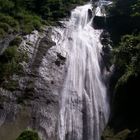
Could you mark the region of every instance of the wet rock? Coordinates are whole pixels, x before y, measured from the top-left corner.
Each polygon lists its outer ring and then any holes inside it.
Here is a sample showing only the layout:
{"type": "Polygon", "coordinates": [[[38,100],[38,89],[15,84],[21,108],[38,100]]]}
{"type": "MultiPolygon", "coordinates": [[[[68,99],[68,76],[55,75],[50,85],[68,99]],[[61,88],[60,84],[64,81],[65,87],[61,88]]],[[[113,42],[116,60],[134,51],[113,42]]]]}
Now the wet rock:
{"type": "Polygon", "coordinates": [[[66,58],[65,57],[60,54],[62,53],[57,53],[57,58],[55,62],[55,63],[57,66],[64,65],[64,64],[66,60],[66,58]]]}
{"type": "Polygon", "coordinates": [[[72,37],[68,37],[68,40],[72,41],[73,40],[72,37]]]}
{"type": "Polygon", "coordinates": [[[43,37],[40,41],[37,49],[35,54],[34,55],[34,59],[32,63],[32,67],[31,65],[33,71],[32,74],[34,73],[36,76],[37,74],[36,68],[37,70],[39,68],[42,61],[42,60],[46,54],[46,53],[51,47],[56,45],[55,42],[54,42],[51,40],[49,32],[48,32],[47,36],[43,37]]]}
{"type": "Polygon", "coordinates": [[[105,30],[104,30],[101,35],[100,38],[100,42],[101,40],[102,45],[106,46],[110,44],[112,44],[112,42],[110,38],[110,34],[105,30]]]}
{"type": "Polygon", "coordinates": [[[61,28],[65,28],[65,27],[64,23],[63,23],[59,21],[57,21],[56,24],[61,28]]]}
{"type": "Polygon", "coordinates": [[[92,10],[90,9],[88,9],[88,15],[89,19],[91,19],[93,15],[92,12],[92,10]]]}
{"type": "MultiPolygon", "coordinates": [[[[29,58],[28,62],[25,62],[24,67],[24,74],[18,76],[19,86],[20,90],[16,89],[12,92],[4,91],[6,90],[0,89],[0,98],[2,104],[0,106],[0,131],[3,123],[3,127],[7,126],[7,129],[10,129],[9,121],[9,117],[11,117],[11,122],[13,122],[13,120],[16,116],[18,108],[19,110],[24,104],[24,107],[29,107],[31,116],[28,120],[31,123],[27,125],[35,129],[41,133],[46,138],[46,134],[50,135],[55,132],[56,125],[58,116],[58,95],[55,93],[56,89],[58,92],[61,85],[62,85],[63,79],[64,69],[59,69],[54,63],[54,62],[57,58],[61,63],[66,59],[61,55],[56,53],[56,48],[54,48],[50,51],[48,52],[55,44],[51,39],[51,28],[47,28],[41,33],[35,31],[31,34],[24,37],[22,42],[19,48],[20,51],[26,52],[29,58]],[[56,81],[55,83],[51,84],[50,80],[51,81],[56,81]],[[31,119],[34,115],[36,119],[31,119]],[[50,123],[52,123],[51,127],[50,123]],[[8,124],[8,126],[5,125],[8,124]],[[4,109],[3,107],[4,104],[4,109]],[[43,124],[41,123],[44,122],[43,124]]],[[[2,140],[7,138],[6,135],[7,131],[4,131],[2,140]]],[[[16,131],[16,134],[19,135],[19,131],[16,131]]],[[[21,120],[24,122],[24,119],[21,120]]],[[[1,138],[1,134],[0,132],[0,136],[1,138]]],[[[21,124],[16,124],[19,125],[21,124]]]]}
{"type": "Polygon", "coordinates": [[[54,42],[49,38],[46,36],[43,38],[42,38],[39,44],[39,47],[42,47],[43,50],[45,48],[43,47],[48,48],[49,48],[56,45],[55,42],[54,42]]]}
{"type": "Polygon", "coordinates": [[[103,46],[102,49],[102,51],[101,55],[103,59],[102,60],[102,72],[105,66],[106,70],[110,72],[111,60],[112,50],[111,45],[112,43],[110,39],[110,34],[105,30],[104,30],[101,35],[100,38],[100,40],[103,46]]]}
{"type": "Polygon", "coordinates": [[[54,81],[51,81],[51,84],[54,84],[54,81]]]}
{"type": "Polygon", "coordinates": [[[59,53],[57,53],[57,56],[60,60],[65,61],[67,59],[59,53]]]}
{"type": "Polygon", "coordinates": [[[96,16],[95,16],[93,20],[93,27],[96,29],[105,29],[106,25],[106,17],[96,16]]]}
{"type": "Polygon", "coordinates": [[[108,32],[105,30],[104,30],[101,35],[101,38],[109,38],[110,36],[109,32],[108,32]]]}
{"type": "Polygon", "coordinates": [[[58,60],[56,60],[55,63],[58,67],[59,66],[61,65],[61,62],[58,60]]]}

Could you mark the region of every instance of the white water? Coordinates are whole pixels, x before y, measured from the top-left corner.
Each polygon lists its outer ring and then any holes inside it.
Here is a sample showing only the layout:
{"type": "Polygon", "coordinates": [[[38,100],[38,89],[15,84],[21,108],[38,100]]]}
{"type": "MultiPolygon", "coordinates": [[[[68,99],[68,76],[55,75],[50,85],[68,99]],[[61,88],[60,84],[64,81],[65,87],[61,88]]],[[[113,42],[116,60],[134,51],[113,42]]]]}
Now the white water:
{"type": "MultiPolygon", "coordinates": [[[[101,58],[100,54],[102,50],[102,46],[99,40],[99,37],[102,31],[93,29],[91,24],[92,19],[88,19],[88,9],[92,9],[91,3],[86,5],[78,7],[72,11],[70,20],[64,24],[66,24],[66,29],[56,29],[59,35],[53,37],[57,45],[56,45],[60,52],[67,57],[67,72],[64,83],[62,91],[60,95],[61,96],[60,101],[60,112],[58,122],[58,140],[99,140],[101,133],[105,126],[108,120],[109,112],[109,108],[106,90],[106,88],[102,80],[102,76],[99,63],[100,63],[101,58]]],[[[98,16],[100,13],[98,7],[98,16]]]]}

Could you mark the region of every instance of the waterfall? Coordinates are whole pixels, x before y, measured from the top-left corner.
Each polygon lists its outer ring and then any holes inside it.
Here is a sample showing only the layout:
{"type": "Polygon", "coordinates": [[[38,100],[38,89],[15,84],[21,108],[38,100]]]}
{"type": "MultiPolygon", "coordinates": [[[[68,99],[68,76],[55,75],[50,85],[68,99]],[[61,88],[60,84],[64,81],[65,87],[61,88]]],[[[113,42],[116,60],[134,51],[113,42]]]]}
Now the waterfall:
{"type": "MultiPolygon", "coordinates": [[[[65,28],[62,29],[58,28],[54,29],[59,33],[56,35],[52,35],[52,39],[56,42],[56,47],[61,53],[67,57],[66,66],[67,64],[67,70],[65,80],[60,94],[59,109],[60,107],[58,122],[58,126],[57,131],[58,129],[57,139],[60,140],[100,140],[101,133],[103,130],[108,120],[109,112],[109,107],[107,94],[105,85],[102,79],[102,76],[100,68],[101,55],[100,54],[102,50],[102,46],[99,40],[100,35],[102,31],[93,29],[92,24],[93,19],[89,19],[88,12],[89,9],[92,9],[92,4],[89,3],[83,6],[78,6],[71,12],[71,16],[69,21],[65,21],[65,28]]],[[[100,14],[100,12],[97,13],[100,14]]]]}

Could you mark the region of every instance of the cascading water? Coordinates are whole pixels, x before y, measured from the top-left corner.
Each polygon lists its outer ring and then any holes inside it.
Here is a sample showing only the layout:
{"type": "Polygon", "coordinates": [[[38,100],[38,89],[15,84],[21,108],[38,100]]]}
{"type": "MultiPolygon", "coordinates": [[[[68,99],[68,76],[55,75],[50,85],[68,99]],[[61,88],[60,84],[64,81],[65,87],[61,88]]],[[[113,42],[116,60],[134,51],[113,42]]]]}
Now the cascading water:
{"type": "MultiPolygon", "coordinates": [[[[56,29],[59,34],[58,36],[52,36],[53,40],[56,42],[56,46],[62,54],[66,51],[67,63],[67,72],[61,94],[60,103],[60,112],[58,120],[58,140],[99,140],[101,133],[105,126],[107,122],[109,114],[109,108],[107,95],[105,86],[102,80],[102,76],[100,68],[100,64],[101,58],[100,54],[102,50],[102,46],[99,40],[99,37],[102,31],[93,29],[92,24],[93,19],[89,19],[88,12],[89,9],[92,9],[92,4],[86,4],[86,5],[78,7],[72,11],[70,20],[65,23],[67,27],[62,30],[56,29]]],[[[98,7],[98,15],[101,13],[98,7]]]]}

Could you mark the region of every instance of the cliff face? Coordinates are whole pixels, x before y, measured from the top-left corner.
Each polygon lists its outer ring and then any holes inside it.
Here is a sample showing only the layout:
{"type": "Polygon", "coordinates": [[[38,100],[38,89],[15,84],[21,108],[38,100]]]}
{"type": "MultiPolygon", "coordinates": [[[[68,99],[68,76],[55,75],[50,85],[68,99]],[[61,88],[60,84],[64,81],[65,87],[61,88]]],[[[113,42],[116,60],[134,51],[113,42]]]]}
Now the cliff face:
{"type": "MultiPolygon", "coordinates": [[[[55,47],[54,41],[52,41],[51,36],[57,36],[59,34],[54,28],[50,27],[44,27],[41,32],[35,31],[29,35],[22,37],[22,41],[17,51],[24,53],[28,56],[26,61],[21,57],[20,65],[22,68],[22,72],[14,74],[2,79],[5,85],[1,84],[1,79],[0,82],[0,140],[15,140],[20,134],[24,129],[29,128],[36,129],[40,136],[42,140],[44,138],[51,140],[56,139],[56,133],[58,116],[59,104],[59,94],[62,87],[64,81],[64,77],[67,71],[65,64],[66,56],[60,53],[59,49],[55,47]]],[[[32,27],[32,25],[37,27],[36,22],[32,24],[34,17],[30,16],[30,20],[28,19],[28,15],[20,15],[23,20],[19,21],[25,25],[25,30],[28,29],[30,30],[24,33],[28,34],[32,30],[37,28],[32,27]],[[26,22],[26,18],[30,21],[24,24],[24,18],[26,22]]],[[[4,38],[0,43],[0,56],[4,51],[14,39],[16,35],[10,35],[4,38]]],[[[89,17],[92,18],[92,13],[89,9],[89,17]]],[[[56,17],[57,13],[54,13],[54,17],[56,17]]],[[[75,6],[78,4],[74,4],[74,8],[75,6]]],[[[61,26],[60,28],[65,28],[61,26]]],[[[15,14],[19,12],[15,12],[15,14]]],[[[68,9],[65,10],[69,11],[68,9]]],[[[71,40],[71,38],[68,39],[71,40]]]]}
{"type": "Polygon", "coordinates": [[[65,57],[61,55],[55,46],[55,43],[51,40],[52,28],[44,28],[41,34],[35,30],[32,34],[25,36],[19,48],[19,51],[27,52],[28,58],[28,62],[22,62],[23,69],[23,73],[19,75],[14,75],[13,78],[19,83],[17,87],[12,91],[10,91],[0,88],[0,134],[1,140],[15,140],[22,131],[28,127],[35,129],[39,132],[41,137],[44,137],[52,139],[57,134],[55,133],[58,115],[58,94],[60,89],[63,82],[63,77],[65,74],[65,57]]]}

